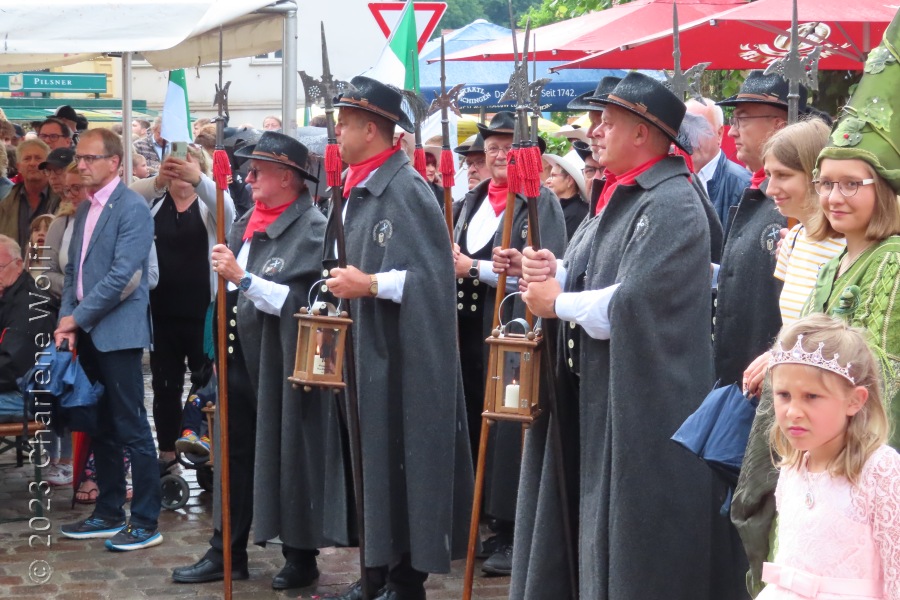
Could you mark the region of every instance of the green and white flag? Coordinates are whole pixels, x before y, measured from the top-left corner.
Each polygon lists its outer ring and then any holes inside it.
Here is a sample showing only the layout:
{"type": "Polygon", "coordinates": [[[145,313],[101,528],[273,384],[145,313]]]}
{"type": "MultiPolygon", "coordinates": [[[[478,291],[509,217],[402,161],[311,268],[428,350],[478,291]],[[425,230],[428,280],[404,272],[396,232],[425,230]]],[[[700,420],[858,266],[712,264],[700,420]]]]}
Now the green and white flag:
{"type": "Polygon", "coordinates": [[[163,109],[160,135],[169,143],[176,141],[189,142],[193,140],[185,73],[183,69],[169,71],[168,86],[163,109]]]}
{"type": "Polygon", "coordinates": [[[383,51],[377,63],[369,70],[362,74],[368,77],[403,89],[419,92],[418,61],[418,38],[413,1],[407,0],[406,4],[402,10],[397,26],[393,30],[383,51]]]}

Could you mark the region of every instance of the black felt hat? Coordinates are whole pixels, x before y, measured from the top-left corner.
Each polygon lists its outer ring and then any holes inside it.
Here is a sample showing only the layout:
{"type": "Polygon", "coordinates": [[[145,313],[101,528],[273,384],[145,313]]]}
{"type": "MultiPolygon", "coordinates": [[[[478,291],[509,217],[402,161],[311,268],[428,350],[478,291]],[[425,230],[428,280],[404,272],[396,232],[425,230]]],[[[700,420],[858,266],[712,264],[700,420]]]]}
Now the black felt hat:
{"type": "Polygon", "coordinates": [[[308,149],[297,140],[289,136],[273,131],[266,131],[260,137],[257,143],[243,146],[236,150],[233,154],[237,157],[277,163],[298,171],[302,177],[317,184],[319,180],[307,171],[308,159],[308,149]]]}
{"type": "Polygon", "coordinates": [[[484,153],[484,142],[481,134],[475,134],[466,139],[465,141],[453,150],[456,153],[465,156],[469,154],[484,153]]]}
{"type": "Polygon", "coordinates": [[[75,151],[70,148],[58,148],[53,150],[48,154],[47,159],[38,165],[39,170],[44,170],[48,168],[66,168],[74,161],[75,151]]]}
{"type": "Polygon", "coordinates": [[[350,82],[355,89],[342,93],[334,99],[334,106],[353,108],[367,111],[385,118],[411,134],[414,130],[414,126],[408,115],[402,110],[403,95],[399,90],[367,77],[358,76],[353,78],[350,82]]]}
{"type": "Polygon", "coordinates": [[[495,113],[488,126],[478,123],[477,126],[483,140],[495,135],[514,135],[515,129],[515,114],[510,111],[502,111],[495,113]]]}
{"type": "Polygon", "coordinates": [[[623,78],[605,98],[593,100],[601,104],[618,106],[644,119],[659,129],[676,144],[678,132],[686,110],[685,104],[662,83],[646,75],[636,72],[631,72],[623,78]]]}
{"type": "Polygon", "coordinates": [[[69,105],[63,105],[59,107],[54,115],[55,117],[65,119],[74,122],[78,122],[78,115],[74,109],[69,105]]]}
{"type": "MultiPolygon", "coordinates": [[[[784,110],[788,110],[788,100],[789,84],[783,77],[774,73],[766,76],[762,70],[753,70],[749,74],[737,94],[717,103],[718,105],[736,107],[746,104],[761,104],[773,106],[784,110]]],[[[800,84],[798,108],[801,114],[806,113],[807,91],[804,86],[800,84]]]]}
{"type": "Polygon", "coordinates": [[[587,159],[592,157],[592,152],[589,144],[586,143],[579,140],[575,140],[577,141],[572,142],[572,146],[576,153],[583,161],[587,159]]]}
{"type": "Polygon", "coordinates": [[[603,110],[604,107],[597,102],[604,100],[607,96],[622,79],[618,77],[608,76],[602,78],[594,90],[581,94],[567,104],[567,110],[573,111],[580,110],[603,110]]]}

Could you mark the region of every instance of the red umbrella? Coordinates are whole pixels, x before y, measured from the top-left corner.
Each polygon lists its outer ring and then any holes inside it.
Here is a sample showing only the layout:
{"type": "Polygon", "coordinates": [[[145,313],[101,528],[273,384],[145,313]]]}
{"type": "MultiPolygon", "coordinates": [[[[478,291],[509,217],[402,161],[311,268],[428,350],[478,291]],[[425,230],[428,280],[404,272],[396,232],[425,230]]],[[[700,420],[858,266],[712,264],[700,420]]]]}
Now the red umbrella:
{"type": "MultiPolygon", "coordinates": [[[[638,38],[672,29],[672,1],[678,4],[679,20],[691,21],[715,14],[737,5],[743,5],[746,0],[636,0],[631,2],[557,23],[534,29],[531,33],[536,43],[538,61],[553,61],[576,60],[599,51],[617,47],[638,38]]],[[[445,60],[490,61],[513,61],[511,37],[492,41],[447,56],[445,60]]],[[[517,47],[522,48],[524,44],[523,33],[517,33],[517,47]]],[[[533,60],[533,53],[529,52],[529,60],[533,60]]]]}
{"type": "MultiPolygon", "coordinates": [[[[710,69],[745,69],[762,68],[787,54],[790,48],[792,4],[789,0],[758,0],[753,2],[689,22],[681,17],[682,10],[679,4],[681,61],[684,66],[711,61],[710,69]]],[[[798,11],[801,55],[809,54],[817,44],[823,46],[818,68],[828,70],[862,70],[866,53],[878,43],[898,8],[880,0],[798,0],[798,11]]],[[[560,66],[555,69],[580,68],[610,68],[663,69],[672,67],[673,33],[670,25],[665,31],[615,45],[611,48],[560,66]]]]}

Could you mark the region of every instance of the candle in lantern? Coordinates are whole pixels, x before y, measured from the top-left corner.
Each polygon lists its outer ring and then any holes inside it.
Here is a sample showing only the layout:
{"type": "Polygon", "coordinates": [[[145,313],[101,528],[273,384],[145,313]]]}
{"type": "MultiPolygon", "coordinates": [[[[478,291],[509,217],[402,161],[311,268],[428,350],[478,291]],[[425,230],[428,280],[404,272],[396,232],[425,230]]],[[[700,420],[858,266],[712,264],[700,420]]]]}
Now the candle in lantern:
{"type": "Polygon", "coordinates": [[[504,408],[519,408],[519,401],[520,387],[514,379],[511,384],[507,385],[505,389],[504,408]]]}
{"type": "Polygon", "coordinates": [[[314,355],[313,372],[314,375],[325,375],[325,362],[320,355],[320,349],[317,345],[316,354],[314,355]]]}

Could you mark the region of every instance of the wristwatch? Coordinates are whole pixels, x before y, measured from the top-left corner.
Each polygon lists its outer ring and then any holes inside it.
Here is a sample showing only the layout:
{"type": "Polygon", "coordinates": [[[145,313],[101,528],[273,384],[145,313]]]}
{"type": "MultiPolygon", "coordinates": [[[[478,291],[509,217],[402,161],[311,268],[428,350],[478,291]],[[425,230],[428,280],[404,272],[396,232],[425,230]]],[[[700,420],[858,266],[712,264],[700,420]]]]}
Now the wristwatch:
{"type": "Polygon", "coordinates": [[[373,274],[369,276],[370,278],[369,292],[372,297],[377,296],[378,292],[378,282],[377,275],[373,274]]]}
{"type": "Polygon", "coordinates": [[[472,265],[470,268],[468,273],[470,278],[477,278],[479,275],[479,260],[473,260],[472,265]]]}
{"type": "Polygon", "coordinates": [[[245,271],[241,279],[239,280],[238,287],[242,292],[247,292],[251,286],[252,280],[252,276],[249,272],[245,271]]]}

